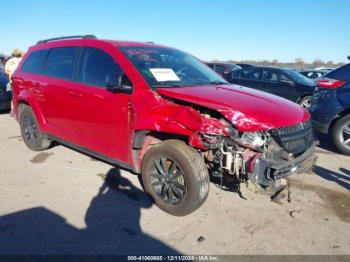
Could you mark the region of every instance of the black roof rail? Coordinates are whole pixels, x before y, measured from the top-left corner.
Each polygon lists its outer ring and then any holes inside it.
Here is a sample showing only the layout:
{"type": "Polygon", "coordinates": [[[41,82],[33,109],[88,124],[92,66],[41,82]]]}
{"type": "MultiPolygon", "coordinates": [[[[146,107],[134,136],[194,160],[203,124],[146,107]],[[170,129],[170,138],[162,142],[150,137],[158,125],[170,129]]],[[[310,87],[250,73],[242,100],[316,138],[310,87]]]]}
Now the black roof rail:
{"type": "Polygon", "coordinates": [[[37,44],[40,44],[52,41],[62,40],[71,39],[96,39],[98,38],[94,35],[76,35],[72,36],[67,36],[52,38],[38,41],[37,44]]]}

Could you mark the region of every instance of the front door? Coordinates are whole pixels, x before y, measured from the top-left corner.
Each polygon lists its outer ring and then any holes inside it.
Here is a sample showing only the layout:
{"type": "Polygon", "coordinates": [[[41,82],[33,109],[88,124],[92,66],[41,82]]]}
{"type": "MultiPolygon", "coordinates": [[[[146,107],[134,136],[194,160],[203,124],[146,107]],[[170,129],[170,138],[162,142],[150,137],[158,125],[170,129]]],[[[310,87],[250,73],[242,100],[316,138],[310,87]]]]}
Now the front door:
{"type": "Polygon", "coordinates": [[[117,77],[122,74],[122,70],[112,57],[104,51],[96,48],[84,47],[81,54],[77,72],[76,82],[71,85],[68,89],[68,100],[70,115],[69,124],[75,144],[126,164],[130,163],[129,154],[129,146],[130,142],[129,131],[129,123],[130,119],[129,110],[130,95],[123,93],[114,93],[110,92],[106,89],[107,83],[111,77],[117,77]]]}

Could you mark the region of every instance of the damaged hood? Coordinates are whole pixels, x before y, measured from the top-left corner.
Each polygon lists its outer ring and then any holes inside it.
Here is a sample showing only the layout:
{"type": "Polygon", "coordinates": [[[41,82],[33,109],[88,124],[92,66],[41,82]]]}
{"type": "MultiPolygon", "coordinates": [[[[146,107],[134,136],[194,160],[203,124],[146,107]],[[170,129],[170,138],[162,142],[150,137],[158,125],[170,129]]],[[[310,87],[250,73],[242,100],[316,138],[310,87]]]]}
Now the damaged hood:
{"type": "Polygon", "coordinates": [[[256,90],[236,85],[208,85],[206,86],[176,87],[177,88],[157,88],[157,92],[162,95],[171,98],[184,101],[202,106],[219,112],[237,128],[241,131],[253,131],[264,130],[283,127],[297,124],[311,119],[309,113],[298,105],[290,101],[277,96],[256,90]]]}

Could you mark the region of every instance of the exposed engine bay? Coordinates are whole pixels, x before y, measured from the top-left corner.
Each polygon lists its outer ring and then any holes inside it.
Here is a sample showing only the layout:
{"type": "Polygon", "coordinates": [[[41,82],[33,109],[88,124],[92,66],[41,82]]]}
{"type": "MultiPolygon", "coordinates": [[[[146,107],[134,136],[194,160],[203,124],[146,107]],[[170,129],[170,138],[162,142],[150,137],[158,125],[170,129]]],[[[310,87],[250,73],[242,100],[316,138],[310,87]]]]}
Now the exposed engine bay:
{"type": "Polygon", "coordinates": [[[315,160],[314,152],[315,148],[314,136],[310,122],[305,122],[294,126],[255,132],[241,132],[237,129],[224,118],[218,120],[212,117],[208,114],[202,114],[203,122],[207,121],[212,124],[212,128],[209,128],[210,124],[204,126],[201,135],[201,139],[208,150],[204,154],[207,164],[212,175],[216,177],[234,176],[237,181],[246,183],[249,179],[253,184],[266,191],[273,193],[277,191],[281,188],[281,179],[288,176],[306,171],[312,168],[315,160]],[[220,129],[217,122],[220,122],[222,128],[220,129]]]}

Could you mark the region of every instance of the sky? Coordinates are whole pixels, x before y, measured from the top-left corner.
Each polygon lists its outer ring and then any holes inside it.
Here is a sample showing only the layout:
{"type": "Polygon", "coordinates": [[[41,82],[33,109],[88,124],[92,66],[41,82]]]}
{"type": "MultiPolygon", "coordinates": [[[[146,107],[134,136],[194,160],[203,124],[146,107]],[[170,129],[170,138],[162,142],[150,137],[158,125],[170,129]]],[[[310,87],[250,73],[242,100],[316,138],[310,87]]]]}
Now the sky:
{"type": "Polygon", "coordinates": [[[10,54],[13,48],[27,49],[39,40],[53,37],[79,34],[95,34],[98,38],[139,41],[152,41],[159,44],[175,47],[193,54],[202,60],[248,60],[278,59],[283,62],[291,62],[300,57],[309,63],[316,59],[338,62],[346,62],[350,52],[350,0],[161,0],[45,0],[0,0],[1,19],[0,26],[0,53],[10,54]]]}

